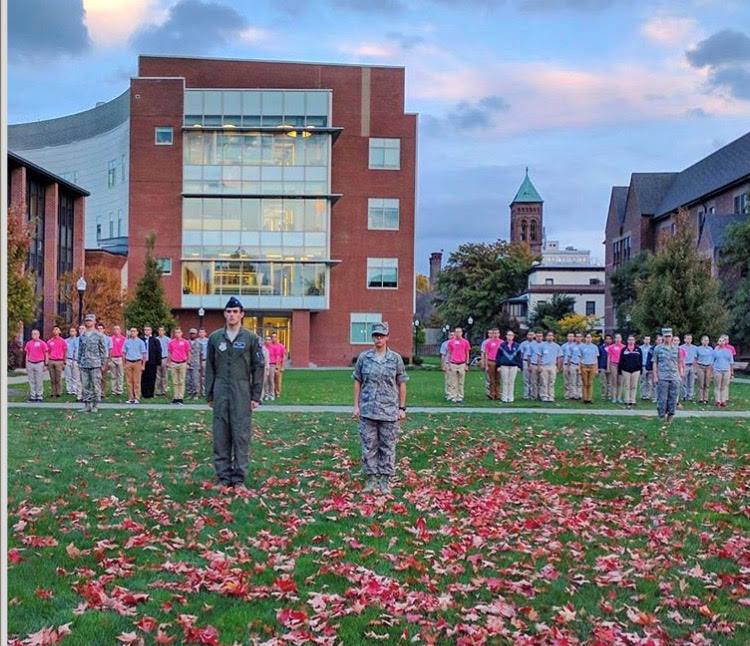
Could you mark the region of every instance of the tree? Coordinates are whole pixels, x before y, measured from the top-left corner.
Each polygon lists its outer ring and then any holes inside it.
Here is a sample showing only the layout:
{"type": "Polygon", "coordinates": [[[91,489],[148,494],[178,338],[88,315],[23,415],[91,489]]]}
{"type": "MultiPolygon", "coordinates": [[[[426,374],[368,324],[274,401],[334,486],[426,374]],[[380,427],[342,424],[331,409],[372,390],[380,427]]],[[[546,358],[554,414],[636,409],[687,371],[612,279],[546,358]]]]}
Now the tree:
{"type": "Polygon", "coordinates": [[[727,228],[724,235],[725,241],[720,250],[720,266],[724,275],[724,292],[728,305],[731,335],[732,340],[741,346],[750,346],[750,217],[743,221],[734,224],[727,228]]]}
{"type": "Polygon", "coordinates": [[[35,292],[35,276],[33,271],[29,270],[26,266],[28,258],[31,239],[28,227],[24,220],[23,213],[16,209],[10,209],[8,213],[7,226],[8,241],[7,246],[7,287],[8,291],[6,317],[8,338],[15,336],[21,325],[30,323],[35,319],[39,298],[35,292]]]}
{"type": "Polygon", "coordinates": [[[557,321],[557,330],[562,335],[566,335],[569,333],[579,333],[583,334],[595,332],[598,320],[596,316],[587,316],[583,314],[569,313],[557,321]]]}
{"type": "Polygon", "coordinates": [[[439,274],[436,282],[434,303],[441,318],[450,325],[466,327],[470,316],[473,320],[471,330],[474,336],[479,336],[488,328],[501,325],[506,319],[502,314],[502,303],[508,298],[524,290],[534,257],[526,245],[510,244],[502,240],[488,244],[468,243],[462,245],[451,254],[445,267],[439,274]]]}
{"type": "Polygon", "coordinates": [[[136,285],[135,293],[128,300],[124,309],[124,316],[127,327],[136,327],[141,331],[146,324],[154,327],[163,326],[169,329],[175,325],[175,320],[167,303],[161,279],[161,270],[153,254],[155,243],[155,237],[152,233],[146,240],[146,255],[144,273],[136,285]]]}
{"type": "MultiPolygon", "coordinates": [[[[123,325],[123,311],[126,300],[126,292],[122,289],[120,275],[117,270],[100,265],[94,265],[85,268],[84,275],[88,286],[84,293],[82,313],[94,313],[106,326],[123,325]]],[[[67,305],[66,309],[70,317],[57,316],[56,323],[63,328],[78,322],[78,304],[79,298],[76,285],[79,275],[72,273],[65,273],[58,280],[58,286],[61,302],[67,305]]]]}
{"type": "Polygon", "coordinates": [[[647,277],[636,281],[636,289],[639,296],[632,309],[632,321],[634,329],[642,334],[650,334],[664,326],[673,328],[676,334],[692,333],[695,337],[705,334],[715,337],[726,330],[728,321],[727,311],[720,295],[720,284],[712,275],[710,261],[697,252],[694,229],[690,224],[686,215],[680,211],[676,217],[677,232],[665,242],[664,246],[650,261],[650,270],[647,277]]]}
{"type": "Polygon", "coordinates": [[[651,271],[651,261],[652,257],[650,253],[643,251],[635,257],[619,266],[609,277],[609,283],[611,295],[617,318],[616,324],[618,329],[624,329],[627,325],[628,316],[632,316],[632,309],[638,297],[637,286],[637,281],[645,282],[651,271]]]}
{"type": "Polygon", "coordinates": [[[430,292],[431,290],[429,279],[426,275],[422,274],[416,274],[415,280],[416,292],[420,294],[430,292]]]}
{"type": "Polygon", "coordinates": [[[567,315],[573,313],[575,304],[575,297],[567,295],[555,294],[549,302],[538,303],[535,309],[529,318],[529,326],[532,328],[541,328],[559,333],[558,321],[567,315]]]}

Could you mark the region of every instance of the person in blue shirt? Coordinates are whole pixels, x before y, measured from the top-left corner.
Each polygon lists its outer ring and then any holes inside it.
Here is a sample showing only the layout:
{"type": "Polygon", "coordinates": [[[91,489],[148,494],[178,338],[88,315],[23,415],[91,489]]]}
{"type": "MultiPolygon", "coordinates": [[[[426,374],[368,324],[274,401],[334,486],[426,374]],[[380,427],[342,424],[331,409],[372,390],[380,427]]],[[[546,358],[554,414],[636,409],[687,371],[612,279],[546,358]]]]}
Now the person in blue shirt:
{"type": "Polygon", "coordinates": [[[535,400],[540,399],[541,387],[541,352],[544,339],[542,331],[536,331],[533,340],[530,345],[530,361],[531,383],[531,388],[530,392],[531,398],[535,400]]]}
{"type": "Polygon", "coordinates": [[[450,331],[447,339],[443,341],[440,347],[440,352],[441,368],[444,373],[444,396],[446,400],[450,399],[448,391],[448,385],[449,381],[448,374],[448,366],[449,362],[448,357],[448,344],[455,336],[453,331],[450,331]]]}
{"type": "Polygon", "coordinates": [[[694,364],[697,348],[692,342],[693,338],[691,334],[685,334],[683,343],[680,347],[684,353],[684,365],[685,367],[681,385],[681,398],[685,401],[692,401],[694,397],[695,375],[694,369],[694,364]]]}
{"type": "Polygon", "coordinates": [[[733,378],[733,372],[734,356],[728,346],[728,336],[722,335],[719,339],[714,351],[713,373],[714,377],[716,407],[726,407],[729,397],[729,387],[730,383],[733,378]]]}
{"type": "Polygon", "coordinates": [[[580,345],[578,349],[578,353],[580,357],[580,364],[579,368],[582,386],[582,398],[584,404],[591,404],[593,400],[593,385],[595,377],[599,368],[600,348],[592,343],[592,336],[589,332],[585,337],[584,341],[580,345]]]}
{"type": "Polygon", "coordinates": [[[567,367],[570,389],[570,399],[580,401],[582,398],[582,385],[580,369],[581,360],[580,347],[583,342],[583,337],[582,333],[575,333],[574,342],[569,346],[567,356],[567,367]]]}
{"type": "Polygon", "coordinates": [[[601,339],[598,345],[599,350],[598,369],[600,381],[602,399],[607,400],[608,398],[608,379],[607,375],[608,359],[608,353],[607,349],[613,342],[613,336],[607,333],[602,341],[601,339]]]}
{"type": "Polygon", "coordinates": [[[707,404],[710,395],[709,391],[712,380],[712,371],[714,360],[714,350],[710,345],[710,341],[709,336],[705,335],[701,337],[701,345],[697,346],[694,367],[698,400],[702,404],[707,404]]]}
{"type": "Polygon", "coordinates": [[[540,344],[539,356],[540,374],[540,397],[541,401],[550,402],[554,402],[555,398],[555,384],[557,375],[562,369],[562,353],[561,346],[555,342],[555,334],[548,330],[545,343],[540,344]]]}
{"type": "Polygon", "coordinates": [[[641,393],[641,399],[646,400],[650,399],[652,395],[651,391],[652,385],[652,371],[646,367],[647,361],[652,348],[650,335],[644,335],[643,341],[639,347],[641,354],[643,363],[643,367],[641,371],[640,380],[639,384],[641,393]]]}
{"type": "Polygon", "coordinates": [[[81,387],[80,372],[77,361],[79,340],[77,330],[74,326],[69,329],[69,336],[65,339],[67,347],[66,358],[66,363],[64,375],[67,394],[74,395],[80,400],[81,394],[81,387]]]}
{"type": "Polygon", "coordinates": [[[123,354],[125,374],[128,394],[127,404],[138,404],[141,397],[141,378],[147,358],[147,349],[145,341],[139,337],[137,328],[134,327],[129,330],[129,335],[123,345],[123,354]]]}
{"type": "Polygon", "coordinates": [[[649,376],[651,400],[653,404],[657,403],[657,390],[653,373],[653,364],[654,354],[657,347],[663,344],[663,336],[657,333],[654,345],[650,349],[648,356],[643,356],[644,367],[649,376]]]}
{"type": "Polygon", "coordinates": [[[520,350],[522,358],[523,388],[523,399],[531,399],[531,369],[530,365],[531,349],[531,344],[534,340],[535,336],[533,331],[529,330],[527,333],[527,338],[520,343],[520,350]]]}
{"type": "Polygon", "coordinates": [[[569,353],[575,342],[575,335],[572,333],[568,333],[566,340],[561,346],[561,354],[563,369],[564,395],[564,399],[573,399],[571,391],[572,391],[569,367],[569,353]]]}
{"type": "Polygon", "coordinates": [[[110,336],[106,334],[106,330],[103,323],[100,322],[96,324],[96,329],[104,338],[107,355],[101,369],[101,374],[100,387],[102,400],[105,396],[105,385],[112,349],[112,341],[110,336]]]}
{"type": "Polygon", "coordinates": [[[157,339],[159,343],[161,351],[161,364],[157,365],[156,375],[155,394],[158,396],[168,396],[169,381],[168,358],[168,348],[171,338],[167,335],[164,327],[159,327],[157,331],[158,332],[157,339]]]}

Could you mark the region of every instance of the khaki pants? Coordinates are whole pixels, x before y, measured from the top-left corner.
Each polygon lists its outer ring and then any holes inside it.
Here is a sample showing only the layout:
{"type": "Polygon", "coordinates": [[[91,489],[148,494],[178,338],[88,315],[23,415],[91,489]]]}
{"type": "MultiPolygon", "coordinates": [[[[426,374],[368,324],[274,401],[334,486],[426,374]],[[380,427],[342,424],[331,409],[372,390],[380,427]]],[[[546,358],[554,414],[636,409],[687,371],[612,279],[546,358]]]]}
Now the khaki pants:
{"type": "Polygon", "coordinates": [[[574,364],[570,363],[565,367],[566,385],[566,398],[571,399],[582,399],[582,386],[580,374],[579,364],[574,364]]]}
{"type": "Polygon", "coordinates": [[[45,365],[43,361],[36,363],[27,362],[26,366],[28,379],[30,390],[30,399],[41,400],[44,394],[43,387],[45,365]]]}
{"type": "Polygon", "coordinates": [[[488,382],[489,391],[488,394],[491,399],[496,400],[499,398],[499,381],[498,368],[496,362],[487,360],[486,365],[486,374],[488,382]]]}
{"type": "Polygon", "coordinates": [[[557,373],[557,365],[554,364],[540,366],[540,400],[548,402],[554,402],[555,398],[555,385],[557,373]]]}
{"type": "Polygon", "coordinates": [[[282,387],[283,367],[279,364],[275,365],[274,381],[275,397],[277,398],[281,396],[282,387]]]}
{"type": "Polygon", "coordinates": [[[541,367],[537,364],[530,364],[530,395],[531,399],[536,400],[540,399],[541,367]]]}
{"type": "Polygon", "coordinates": [[[524,359],[523,364],[522,376],[523,380],[523,398],[528,400],[531,396],[531,367],[529,361],[524,359]]]}
{"type": "Polygon", "coordinates": [[[62,377],[65,365],[64,360],[50,360],[48,363],[48,367],[51,383],[51,392],[53,397],[59,397],[62,392],[62,377]]]}
{"type": "Polygon", "coordinates": [[[719,403],[724,403],[728,402],[730,378],[730,371],[722,371],[714,370],[715,401],[719,403]]]}
{"type": "Polygon", "coordinates": [[[501,401],[509,403],[514,402],[514,390],[516,377],[519,370],[517,366],[500,366],[500,374],[502,389],[501,401]]]}
{"type": "Polygon", "coordinates": [[[184,399],[186,382],[187,366],[187,362],[180,363],[172,363],[170,369],[172,375],[174,399],[182,401],[184,399]]]}
{"type": "Polygon", "coordinates": [[[155,395],[168,396],[168,377],[167,358],[163,357],[162,362],[157,368],[156,375],[155,395]]]}
{"type": "Polygon", "coordinates": [[[111,393],[115,395],[123,395],[123,365],[124,359],[121,357],[111,357],[109,361],[109,369],[111,393]]]}
{"type": "Polygon", "coordinates": [[[580,377],[582,385],[582,398],[584,402],[593,402],[593,388],[594,380],[597,374],[598,370],[597,364],[584,364],[580,366],[580,377]]]}
{"type": "Polygon", "coordinates": [[[608,368],[607,391],[607,398],[612,400],[614,402],[621,400],[622,396],[620,391],[620,387],[619,364],[615,363],[610,363],[608,368]]]}
{"type": "Polygon", "coordinates": [[[695,372],[697,393],[699,402],[708,402],[710,395],[709,391],[712,378],[712,366],[708,365],[703,365],[696,363],[694,366],[695,372]]]}
{"type": "Polygon", "coordinates": [[[273,398],[275,397],[275,370],[276,366],[273,364],[268,364],[266,372],[264,376],[264,381],[263,396],[273,398]]]}
{"type": "Polygon", "coordinates": [[[466,368],[466,364],[462,363],[461,364],[449,363],[447,367],[448,387],[448,395],[449,401],[457,402],[464,400],[464,388],[466,368]]]}
{"type": "Polygon", "coordinates": [[[74,395],[79,399],[81,398],[81,381],[80,370],[77,362],[73,359],[67,359],[66,363],[67,363],[66,385],[67,393],[74,395]]]}
{"type": "Polygon", "coordinates": [[[142,363],[141,361],[127,361],[125,365],[125,376],[127,385],[128,397],[129,401],[138,400],[141,398],[141,385],[142,363]]]}
{"type": "Polygon", "coordinates": [[[625,404],[636,404],[637,387],[640,377],[640,371],[637,372],[622,372],[620,376],[622,384],[623,399],[625,404]]]}

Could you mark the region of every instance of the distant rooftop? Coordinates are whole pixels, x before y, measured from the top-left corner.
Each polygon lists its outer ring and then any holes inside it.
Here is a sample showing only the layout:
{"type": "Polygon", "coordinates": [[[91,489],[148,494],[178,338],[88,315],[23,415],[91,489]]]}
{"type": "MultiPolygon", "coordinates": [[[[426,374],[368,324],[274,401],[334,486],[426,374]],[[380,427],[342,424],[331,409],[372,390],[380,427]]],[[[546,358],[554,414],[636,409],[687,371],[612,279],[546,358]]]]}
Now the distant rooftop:
{"type": "Polygon", "coordinates": [[[525,177],[511,204],[520,203],[542,203],[543,200],[531,181],[528,174],[528,168],[527,166],[525,177]]]}

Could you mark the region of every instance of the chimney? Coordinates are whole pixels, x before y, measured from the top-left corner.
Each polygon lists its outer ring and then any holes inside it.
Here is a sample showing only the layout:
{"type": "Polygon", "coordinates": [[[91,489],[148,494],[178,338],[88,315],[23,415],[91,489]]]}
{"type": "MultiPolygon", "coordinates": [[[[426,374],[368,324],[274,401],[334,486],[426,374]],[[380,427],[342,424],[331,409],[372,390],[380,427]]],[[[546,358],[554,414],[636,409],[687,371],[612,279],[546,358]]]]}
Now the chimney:
{"type": "Polygon", "coordinates": [[[431,253],[430,258],[430,273],[429,278],[430,288],[434,287],[439,273],[440,273],[442,266],[442,261],[443,249],[438,252],[431,253]]]}

